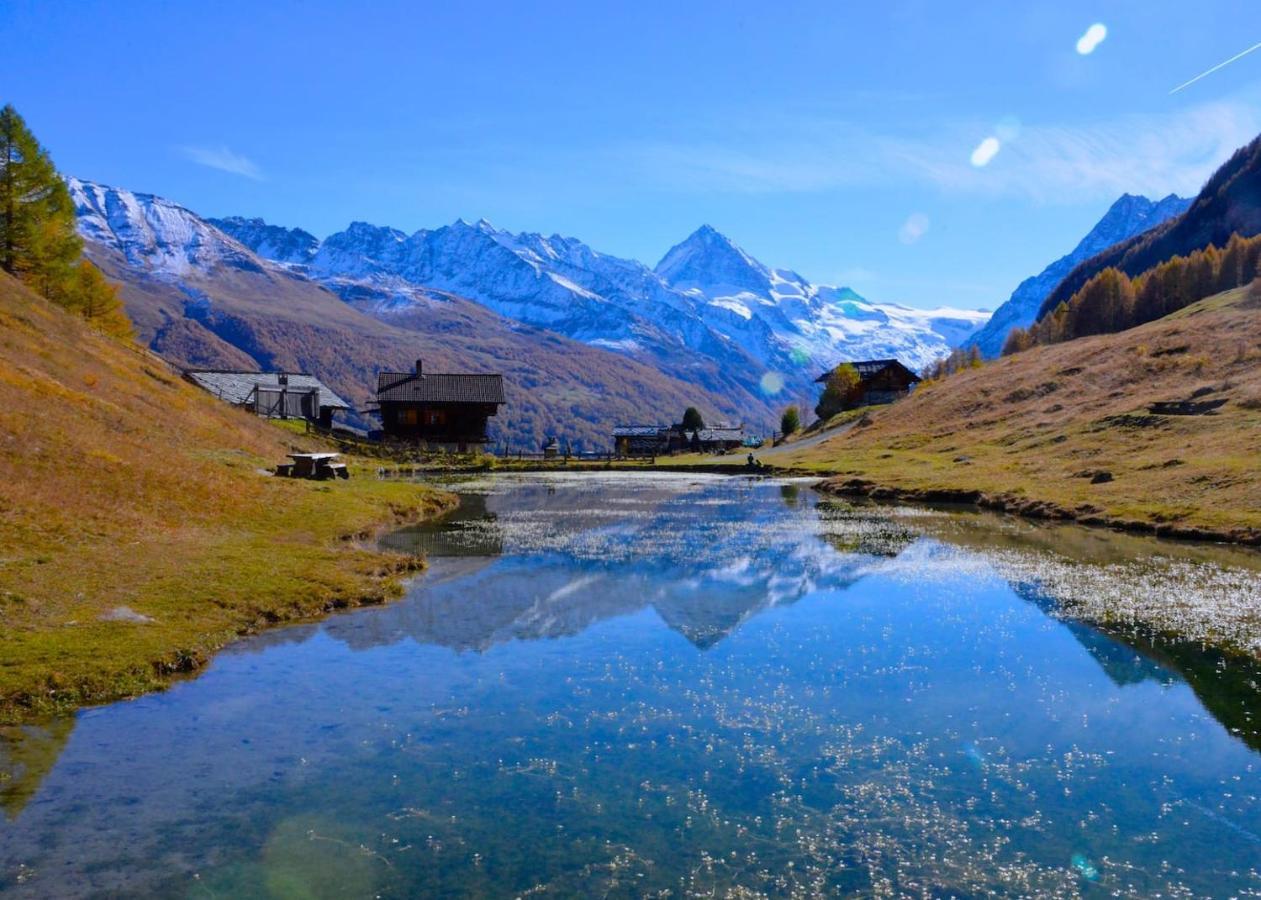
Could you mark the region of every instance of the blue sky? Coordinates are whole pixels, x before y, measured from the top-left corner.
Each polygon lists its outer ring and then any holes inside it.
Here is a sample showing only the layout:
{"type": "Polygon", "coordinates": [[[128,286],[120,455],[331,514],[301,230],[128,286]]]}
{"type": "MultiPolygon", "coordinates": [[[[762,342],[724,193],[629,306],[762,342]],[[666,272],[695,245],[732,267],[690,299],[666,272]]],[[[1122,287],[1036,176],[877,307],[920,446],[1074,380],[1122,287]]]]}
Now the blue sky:
{"type": "Polygon", "coordinates": [[[1215,166],[1261,130],[1261,50],[1171,95],[1172,88],[1261,40],[1261,7],[1249,2],[908,2],[361,3],[172,3],[6,0],[0,6],[0,101],[14,103],[66,173],[171,198],[204,215],[247,214],[326,235],[357,219],[410,230],[484,216],[503,228],[575,235],[600,250],[653,263],[700,223],[711,223],[765,262],[827,283],[846,283],[876,300],[996,307],[1020,280],[1069,250],[1120,193],[1192,193],[1215,166]],[[1106,25],[1106,38],[1085,55],[1076,46],[1093,23],[1106,25]],[[988,136],[1001,142],[989,164],[974,166],[973,153],[988,136]]]}

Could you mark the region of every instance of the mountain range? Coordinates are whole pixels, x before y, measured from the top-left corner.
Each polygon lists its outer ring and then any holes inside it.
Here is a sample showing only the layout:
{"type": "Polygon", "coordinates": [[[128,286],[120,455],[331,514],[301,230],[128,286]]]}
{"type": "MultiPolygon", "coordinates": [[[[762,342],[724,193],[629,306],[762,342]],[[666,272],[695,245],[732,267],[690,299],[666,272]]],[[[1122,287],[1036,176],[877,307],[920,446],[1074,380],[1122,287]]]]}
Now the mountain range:
{"type": "Polygon", "coordinates": [[[929,311],[869,302],[850,289],[814,285],[792,271],[767,268],[710,226],[703,226],[669,251],[656,267],[598,252],[575,238],[503,231],[483,219],[405,234],[395,229],[358,222],[320,242],[304,231],[269,225],[258,219],[224,218],[209,222],[259,254],[314,279],[353,303],[371,299],[370,312],[386,321],[407,311],[429,291],[442,291],[470,299],[503,316],[650,363],[671,374],[715,388],[695,364],[700,359],[715,361],[751,391],[802,396],[819,372],[841,359],[896,356],[915,369],[932,361],[984,323],[986,313],[942,308],[929,311]]]}
{"type": "Polygon", "coordinates": [[[843,359],[896,356],[915,368],[925,365],[977,330],[988,313],[944,308],[930,311],[870,302],[849,289],[815,285],[795,273],[762,265],[713,228],[704,226],[669,251],[657,267],[601,253],[574,238],[508,233],[481,219],[408,234],[359,221],[321,241],[304,230],[238,217],[208,219],[160,197],[68,178],[87,253],[121,288],[142,340],[180,366],[284,368],[311,371],[358,404],[368,402],[377,370],[409,367],[419,357],[433,370],[501,371],[509,381],[509,407],[494,423],[492,439],[530,446],[547,435],[568,436],[576,448],[604,449],[612,424],[671,421],[688,405],[698,406],[708,418],[743,421],[753,430],[769,431],[788,402],[813,404],[817,374],[843,359]]]}
{"type": "Polygon", "coordinates": [[[1091,277],[1108,267],[1114,267],[1132,277],[1176,255],[1184,256],[1213,244],[1220,249],[1226,246],[1233,233],[1247,238],[1261,233],[1261,136],[1234,152],[1230,159],[1215,171],[1185,211],[1149,231],[1114,244],[1075,266],[1044,301],[1039,316],[1071,298],[1091,277]]]}
{"type": "Polygon", "coordinates": [[[989,321],[969,341],[979,347],[983,356],[991,359],[1000,355],[1005,339],[1014,327],[1026,328],[1038,318],[1040,309],[1047,298],[1077,265],[1116,244],[1139,235],[1184,212],[1191,204],[1190,200],[1171,194],[1158,201],[1127,193],[1113,203],[1105,214],[1071,252],[1051,263],[1040,273],[1021,282],[1007,301],[997,308],[989,321]]]}

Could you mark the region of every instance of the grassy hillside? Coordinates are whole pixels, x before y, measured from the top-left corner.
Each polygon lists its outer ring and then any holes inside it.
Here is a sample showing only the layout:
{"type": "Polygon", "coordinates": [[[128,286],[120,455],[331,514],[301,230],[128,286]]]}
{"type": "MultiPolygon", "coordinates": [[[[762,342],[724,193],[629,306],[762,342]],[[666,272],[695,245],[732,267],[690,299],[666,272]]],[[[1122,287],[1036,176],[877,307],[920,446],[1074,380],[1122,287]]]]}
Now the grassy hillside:
{"type": "Polygon", "coordinates": [[[259,469],[280,460],[294,436],[224,404],[178,379],[161,360],[146,350],[107,339],[0,273],[0,622],[0,722],[133,694],[162,685],[174,674],[194,668],[234,636],[276,622],[388,597],[408,563],[361,547],[348,538],[392,521],[415,519],[447,506],[450,497],[418,487],[359,478],[333,485],[266,478],[259,469]]]}
{"type": "Polygon", "coordinates": [[[1258,446],[1261,429],[1261,283],[1212,297],[1166,318],[1124,332],[1038,348],[923,386],[903,402],[872,412],[862,424],[821,443],[762,456],[774,465],[836,476],[828,484],[837,490],[971,501],[1028,514],[1114,524],[1173,535],[1222,537],[1261,544],[1261,469],[1258,446]]]}

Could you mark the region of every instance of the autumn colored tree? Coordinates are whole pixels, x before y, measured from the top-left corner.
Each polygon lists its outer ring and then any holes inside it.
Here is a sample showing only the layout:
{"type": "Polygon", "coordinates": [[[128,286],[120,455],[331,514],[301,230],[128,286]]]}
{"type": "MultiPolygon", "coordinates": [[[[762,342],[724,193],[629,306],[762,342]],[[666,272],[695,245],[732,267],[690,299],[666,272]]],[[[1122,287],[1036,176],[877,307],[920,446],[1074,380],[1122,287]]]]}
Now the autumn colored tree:
{"type": "Polygon", "coordinates": [[[856,367],[849,363],[845,363],[836,367],[829,375],[823,392],[815,409],[816,415],[822,419],[827,419],[850,407],[853,400],[853,395],[862,382],[856,367]]]}
{"type": "Polygon", "coordinates": [[[18,278],[50,300],[86,318],[95,326],[117,337],[130,338],[132,329],[117,293],[96,267],[82,258],[83,245],[76,232],[75,209],[67,187],[49,157],[14,108],[10,104],[0,109],[0,269],[18,278]]]}

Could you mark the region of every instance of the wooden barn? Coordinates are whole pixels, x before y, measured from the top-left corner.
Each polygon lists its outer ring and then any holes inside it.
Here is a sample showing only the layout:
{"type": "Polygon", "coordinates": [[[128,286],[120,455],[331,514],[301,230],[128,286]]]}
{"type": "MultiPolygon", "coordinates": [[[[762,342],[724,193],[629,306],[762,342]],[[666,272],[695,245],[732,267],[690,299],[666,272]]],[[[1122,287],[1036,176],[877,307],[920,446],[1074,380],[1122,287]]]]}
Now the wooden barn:
{"type": "Polygon", "coordinates": [[[186,370],[183,374],[185,379],[213,394],[226,402],[249,409],[257,415],[268,418],[296,418],[305,419],[325,429],[331,429],[335,413],[350,409],[349,405],[318,379],[306,373],[272,373],[220,370],[186,370]]]}
{"type": "Polygon", "coordinates": [[[417,360],[415,371],[408,373],[383,372],[378,375],[377,399],[384,434],[388,438],[421,444],[428,449],[456,452],[479,450],[487,441],[488,420],[506,402],[502,374],[425,373],[421,361],[417,360]]]}
{"type": "MultiPolygon", "coordinates": [[[[848,364],[858,372],[860,382],[847,399],[844,408],[854,408],[870,405],[888,404],[908,395],[915,385],[921,381],[920,377],[896,359],[881,359],[841,362],[835,368],[848,364]]],[[[816,383],[825,384],[836,368],[816,378],[816,383]]]]}

